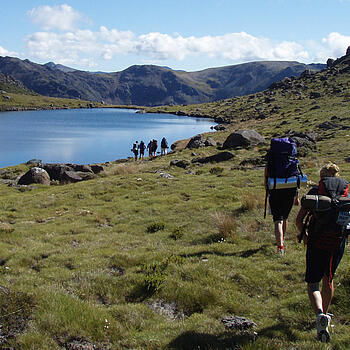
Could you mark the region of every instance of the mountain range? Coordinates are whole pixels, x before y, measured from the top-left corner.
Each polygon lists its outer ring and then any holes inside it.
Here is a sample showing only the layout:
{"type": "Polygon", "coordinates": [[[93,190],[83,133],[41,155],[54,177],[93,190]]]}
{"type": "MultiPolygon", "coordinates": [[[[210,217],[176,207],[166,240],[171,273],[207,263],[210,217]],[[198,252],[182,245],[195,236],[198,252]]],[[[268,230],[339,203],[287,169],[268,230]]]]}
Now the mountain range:
{"type": "Polygon", "coordinates": [[[169,68],[152,65],[134,65],[122,71],[109,73],[81,71],[51,62],[43,65],[32,62],[27,59],[23,60],[12,57],[0,57],[0,72],[15,79],[34,92],[46,96],[79,99],[101,102],[111,104],[149,106],[179,104],[192,104],[210,102],[232,97],[245,95],[262,91],[274,83],[287,77],[300,76],[306,69],[315,72],[325,68],[326,64],[305,64],[292,61],[270,61],[254,62],[215,68],[211,68],[194,72],[176,71],[169,68]]]}

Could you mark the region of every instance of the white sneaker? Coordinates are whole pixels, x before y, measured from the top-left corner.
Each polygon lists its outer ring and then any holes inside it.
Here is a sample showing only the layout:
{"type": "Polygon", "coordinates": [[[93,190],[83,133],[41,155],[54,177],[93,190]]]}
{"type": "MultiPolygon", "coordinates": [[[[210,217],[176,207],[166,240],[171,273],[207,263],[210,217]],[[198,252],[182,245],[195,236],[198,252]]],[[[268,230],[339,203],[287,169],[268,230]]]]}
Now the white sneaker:
{"type": "Polygon", "coordinates": [[[322,342],[329,342],[330,340],[330,334],[328,328],[329,325],[331,321],[331,319],[330,315],[322,313],[318,314],[316,319],[317,335],[318,340],[320,340],[322,342]]]}

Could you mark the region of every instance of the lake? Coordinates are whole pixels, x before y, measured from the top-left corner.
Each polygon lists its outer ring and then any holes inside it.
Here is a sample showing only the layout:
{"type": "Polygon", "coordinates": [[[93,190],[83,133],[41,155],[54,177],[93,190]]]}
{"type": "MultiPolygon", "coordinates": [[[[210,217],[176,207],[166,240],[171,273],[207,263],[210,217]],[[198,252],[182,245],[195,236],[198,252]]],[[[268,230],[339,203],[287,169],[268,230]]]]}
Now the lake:
{"type": "Polygon", "coordinates": [[[42,111],[0,112],[0,136],[2,143],[0,151],[0,167],[4,167],[24,163],[31,159],[39,159],[46,163],[75,163],[79,164],[102,163],[132,156],[131,149],[133,142],[143,140],[147,145],[150,139],[158,139],[158,151],[160,151],[160,141],[164,136],[168,141],[169,147],[174,141],[187,138],[203,132],[208,132],[215,123],[211,119],[183,117],[165,114],[138,114],[135,110],[103,108],[99,109],[77,109],[42,111]]]}

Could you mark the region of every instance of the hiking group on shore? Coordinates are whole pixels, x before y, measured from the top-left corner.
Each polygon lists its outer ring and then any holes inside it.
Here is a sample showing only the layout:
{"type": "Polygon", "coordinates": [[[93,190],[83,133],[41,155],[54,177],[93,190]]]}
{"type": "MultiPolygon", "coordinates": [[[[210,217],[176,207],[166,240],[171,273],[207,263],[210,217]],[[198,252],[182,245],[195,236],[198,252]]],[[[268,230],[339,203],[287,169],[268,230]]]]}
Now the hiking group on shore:
{"type": "Polygon", "coordinates": [[[336,164],[329,162],[320,169],[320,179],[318,184],[299,200],[299,189],[307,184],[307,176],[302,173],[296,154],[296,144],[292,138],[273,138],[267,156],[267,163],[264,174],[264,183],[266,191],[265,206],[265,216],[268,201],[274,224],[274,232],[277,248],[278,255],[285,255],[285,239],[288,222],[288,217],[293,206],[301,204],[296,220],[296,226],[300,234],[298,236],[299,242],[303,241],[306,246],[306,264],[305,281],[307,285],[307,292],[312,307],[316,315],[317,339],[327,343],[330,339],[329,326],[333,315],[328,312],[334,293],[334,285],[333,281],[334,275],[344,253],[350,231],[350,195],[348,194],[349,184],[345,179],[339,177],[340,169],[336,164]],[[322,280],[322,287],[320,291],[319,285],[322,280]]]}
{"type": "MultiPolygon", "coordinates": [[[[155,157],[157,152],[158,146],[158,141],[155,139],[151,139],[147,145],[147,147],[143,140],[142,142],[141,140],[139,144],[137,140],[133,145],[131,150],[134,154],[135,161],[138,159],[144,159],[144,154],[146,149],[147,149],[149,153],[149,157],[155,157]]],[[[163,137],[161,141],[161,151],[160,153],[162,156],[167,154],[168,147],[169,149],[168,143],[165,137],[163,137]]]]}

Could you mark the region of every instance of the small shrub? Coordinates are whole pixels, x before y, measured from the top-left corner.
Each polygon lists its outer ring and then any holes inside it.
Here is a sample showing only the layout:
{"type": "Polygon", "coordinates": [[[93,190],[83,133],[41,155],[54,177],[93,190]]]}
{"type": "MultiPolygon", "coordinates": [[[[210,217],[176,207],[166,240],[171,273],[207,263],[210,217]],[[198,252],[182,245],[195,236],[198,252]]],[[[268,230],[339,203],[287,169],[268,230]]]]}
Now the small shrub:
{"type": "Polygon", "coordinates": [[[224,169],[225,168],[219,167],[214,167],[209,170],[210,174],[215,175],[221,175],[223,173],[224,169]]]}
{"type": "Polygon", "coordinates": [[[212,216],[215,225],[218,229],[219,231],[219,235],[222,239],[226,239],[229,238],[234,239],[236,238],[236,234],[237,222],[236,218],[231,215],[225,213],[215,212],[212,216]]]}
{"type": "Polygon", "coordinates": [[[182,227],[179,227],[175,228],[169,236],[170,238],[175,240],[175,241],[183,237],[184,234],[183,229],[182,227]]]}
{"type": "Polygon", "coordinates": [[[242,203],[241,210],[244,211],[252,211],[255,209],[261,208],[263,207],[263,203],[258,196],[258,194],[248,194],[242,199],[242,203]]]}
{"type": "Polygon", "coordinates": [[[166,225],[162,222],[157,222],[152,224],[147,227],[147,233],[154,233],[161,230],[164,230],[165,226],[166,225]]]}

